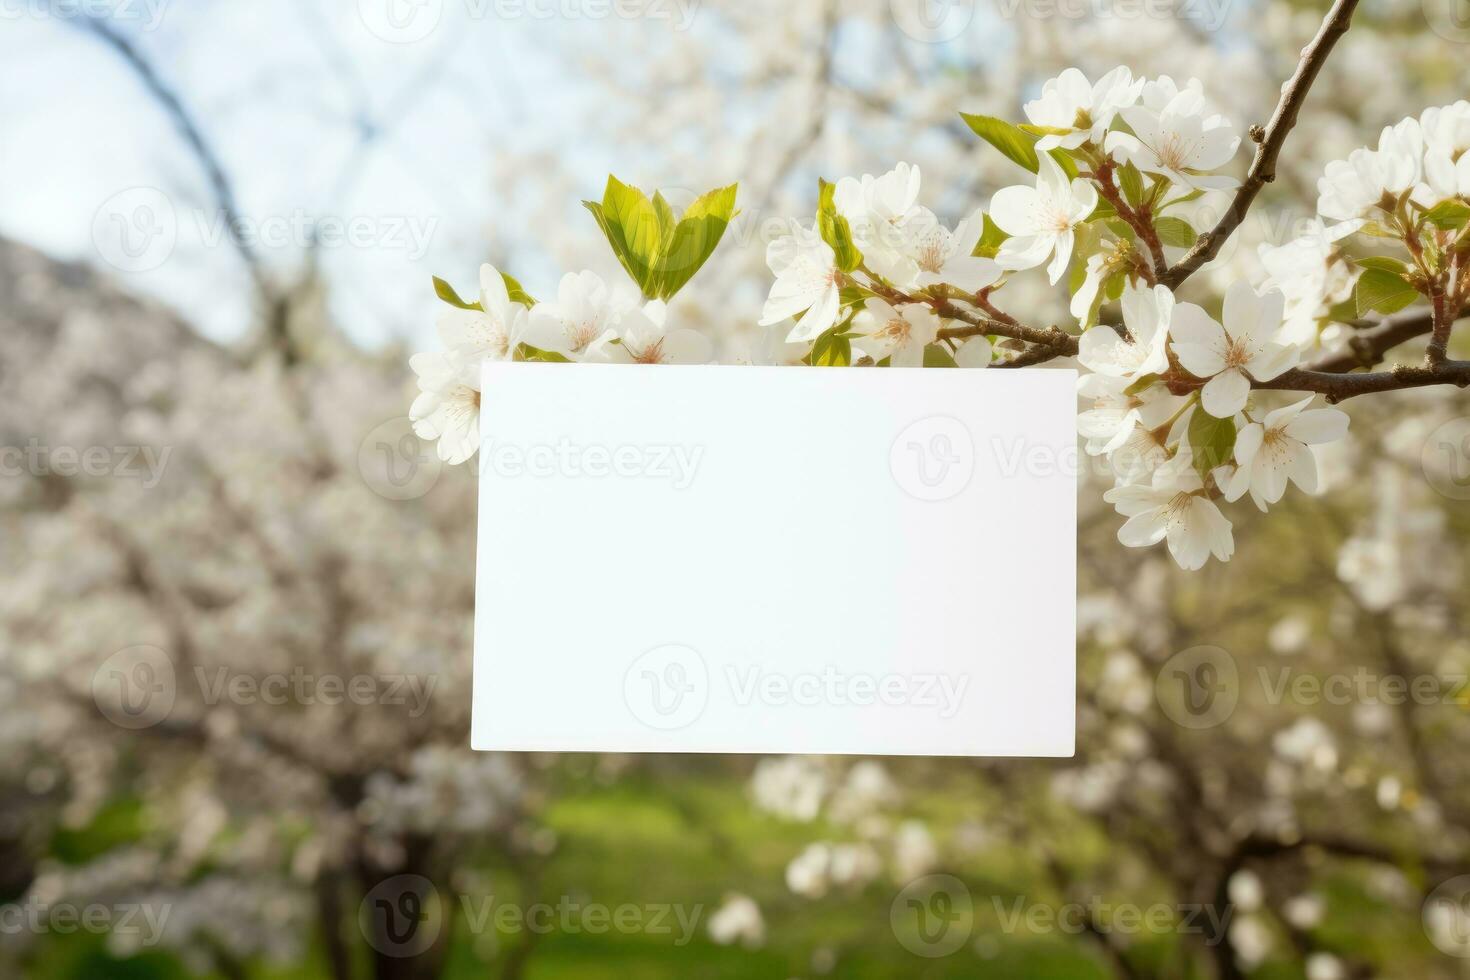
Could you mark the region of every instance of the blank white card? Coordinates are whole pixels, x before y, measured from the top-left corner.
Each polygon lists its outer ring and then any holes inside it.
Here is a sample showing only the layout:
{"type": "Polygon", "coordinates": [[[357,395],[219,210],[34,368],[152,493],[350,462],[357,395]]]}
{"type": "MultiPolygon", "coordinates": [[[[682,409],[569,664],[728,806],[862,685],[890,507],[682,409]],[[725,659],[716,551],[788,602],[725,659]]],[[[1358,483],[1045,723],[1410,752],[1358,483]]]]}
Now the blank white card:
{"type": "Polygon", "coordinates": [[[483,374],[472,745],[484,750],[1070,756],[1075,745],[1076,373],[1062,370],[859,369],[488,363],[483,374]]]}

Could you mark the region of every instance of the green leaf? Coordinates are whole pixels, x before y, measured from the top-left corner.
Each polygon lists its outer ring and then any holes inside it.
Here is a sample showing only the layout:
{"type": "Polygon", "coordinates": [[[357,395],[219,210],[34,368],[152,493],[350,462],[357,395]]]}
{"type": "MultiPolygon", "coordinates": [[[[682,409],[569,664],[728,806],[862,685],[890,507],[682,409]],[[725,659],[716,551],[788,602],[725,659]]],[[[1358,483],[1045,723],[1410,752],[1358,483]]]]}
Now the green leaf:
{"type": "MultiPolygon", "coordinates": [[[[992,117],[961,112],[961,116],[974,132],[1014,162],[1033,173],[1038,171],[1039,165],[1035,144],[1041,132],[1029,132],[1004,120],[992,117]]],[[[1068,154],[1061,150],[1052,150],[1051,155],[1071,179],[1078,175],[1077,165],[1068,154]]]]}
{"type": "Polygon", "coordinates": [[[515,278],[502,271],[501,275],[504,282],[510,299],[524,306],[528,309],[536,305],[536,301],[521,285],[515,278]]]}
{"type": "Polygon", "coordinates": [[[1155,220],[1155,228],[1162,243],[1173,247],[1186,248],[1192,247],[1198,238],[1198,234],[1188,222],[1180,218],[1172,216],[1161,216],[1155,220]]]}
{"type": "Polygon", "coordinates": [[[1409,273],[1409,268],[1403,261],[1387,256],[1372,256],[1353,260],[1364,269],[1378,269],[1401,276],[1409,273]]]}
{"type": "Polygon", "coordinates": [[[1228,461],[1232,456],[1237,434],[1233,417],[1221,419],[1212,416],[1201,407],[1196,407],[1190,419],[1188,430],[1188,440],[1193,453],[1193,464],[1203,480],[1212,469],[1228,461]]]}
{"type": "Polygon", "coordinates": [[[1425,213],[1424,219],[1443,229],[1455,230],[1464,227],[1470,219],[1470,205],[1456,199],[1449,199],[1439,203],[1425,213]]]}
{"type": "Polygon", "coordinates": [[[526,343],[520,343],[512,355],[512,361],[535,361],[561,363],[570,363],[570,359],[561,353],[543,350],[526,343]]]}
{"type": "Polygon", "coordinates": [[[817,225],[822,238],[834,251],[838,268],[845,272],[852,272],[862,264],[862,255],[854,243],[850,225],[847,219],[838,213],[835,204],[835,185],[819,177],[819,201],[817,215],[817,225]]]}
{"type": "MultiPolygon", "coordinates": [[[[462,299],[448,282],[438,277],[432,277],[436,295],[442,300],[458,308],[472,310],[482,310],[482,305],[479,301],[471,302],[462,299]]],[[[501,276],[511,300],[520,303],[528,308],[535,305],[535,301],[514,277],[502,272],[501,276]]]]}
{"type": "Polygon", "coordinates": [[[673,227],[664,239],[665,246],[657,261],[653,295],[666,301],[672,298],[699,270],[714,251],[736,213],[735,205],[738,183],[704,193],[688,207],[675,225],[672,212],[660,194],[656,194],[654,206],[663,227],[673,227]]]}
{"type": "Polygon", "coordinates": [[[814,342],[810,357],[810,363],[814,366],[850,366],[852,358],[850,335],[846,333],[843,325],[837,325],[820,334],[814,342]]]}
{"type": "Polygon", "coordinates": [[[998,227],[987,212],[983,216],[983,227],[982,234],[973,252],[974,256],[993,258],[998,252],[1002,243],[1011,236],[998,227]]]}
{"type": "Polygon", "coordinates": [[[447,281],[437,276],[433,278],[433,283],[436,294],[443,301],[461,309],[478,310],[482,309],[480,302],[468,302],[462,299],[447,281]]]}
{"type": "Polygon", "coordinates": [[[1194,190],[1167,201],[1162,204],[1158,210],[1161,211],[1176,205],[1196,200],[1204,194],[1204,190],[1200,189],[1194,189],[1194,190]]]}
{"type": "Polygon", "coordinates": [[[1142,201],[1144,193],[1142,173],[1129,161],[1119,168],[1119,182],[1125,198],[1129,204],[1136,206],[1142,201]]]}
{"type": "Polygon", "coordinates": [[[1369,268],[1365,270],[1359,278],[1355,287],[1354,296],[1357,312],[1360,317],[1370,311],[1386,314],[1390,314],[1402,309],[1418,298],[1419,294],[1402,276],[1384,269],[1369,268]]]}
{"type": "Polygon", "coordinates": [[[923,353],[923,359],[922,366],[928,368],[934,367],[949,368],[959,367],[953,356],[946,346],[940,343],[934,343],[925,346],[923,353]]]}
{"type": "Polygon", "coordinates": [[[584,205],[593,213],[620,263],[645,296],[655,296],[655,269],[662,250],[660,216],[654,205],[642,191],[623,183],[610,174],[602,203],[584,201],[584,205]]]}

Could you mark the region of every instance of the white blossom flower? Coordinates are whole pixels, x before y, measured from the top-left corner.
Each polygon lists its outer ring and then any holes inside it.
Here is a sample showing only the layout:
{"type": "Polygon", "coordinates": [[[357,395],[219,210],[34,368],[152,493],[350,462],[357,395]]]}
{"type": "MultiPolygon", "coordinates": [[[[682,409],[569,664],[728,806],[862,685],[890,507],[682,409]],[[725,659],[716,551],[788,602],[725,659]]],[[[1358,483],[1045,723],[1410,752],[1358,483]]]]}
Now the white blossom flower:
{"type": "Polygon", "coordinates": [[[1234,549],[1231,523],[1205,494],[1202,482],[1185,457],[1156,469],[1151,484],[1115,487],[1104,494],[1104,498],[1128,519],[1118,531],[1118,540],[1127,547],[1146,547],[1167,539],[1169,551],[1178,565],[1185,570],[1198,570],[1213,555],[1222,562],[1230,559],[1234,549]]]}
{"type": "Polygon", "coordinates": [[[1178,92],[1158,110],[1144,106],[1127,107],[1121,112],[1134,134],[1111,132],[1106,139],[1106,148],[1145,172],[1159,174],[1180,185],[1200,189],[1228,189],[1239,185],[1233,177],[1209,174],[1229,162],[1239,146],[1239,137],[1230,121],[1209,107],[1197,83],[1178,92]]]}
{"type": "Polygon", "coordinates": [[[495,267],[487,263],[480,269],[480,311],[448,306],[440,312],[437,321],[438,334],[446,347],[476,367],[483,359],[502,360],[510,357],[521,340],[527,321],[527,312],[524,306],[511,300],[502,275],[495,267]]]}
{"type": "Polygon", "coordinates": [[[875,270],[904,288],[925,287],[946,283],[972,293],[993,285],[1003,272],[994,259],[972,255],[983,233],[985,215],[978,209],[951,232],[926,208],[919,208],[900,228],[903,238],[901,251],[891,265],[890,272],[875,266],[875,270]]]}
{"type": "Polygon", "coordinates": [[[764,307],[760,325],[768,326],[805,312],[787,335],[788,342],[811,341],[835,324],[841,303],[839,282],[843,273],[837,268],[835,252],[814,230],[798,229],[795,234],[777,238],[767,247],[767,263],[776,278],[764,307]]]}
{"type": "MultiPolygon", "coordinates": [[[[1152,430],[1170,420],[1182,406],[1186,399],[1170,394],[1163,385],[1152,385],[1137,393],[1129,393],[1130,379],[1098,373],[1088,373],[1078,379],[1078,396],[1090,403],[1090,407],[1080,413],[1078,419],[1078,431],[1086,440],[1086,451],[1092,455],[1110,454],[1122,447],[1137,426],[1152,430]]],[[[1155,443],[1161,453],[1164,447],[1155,443]]]]}
{"type": "Polygon", "coordinates": [[[1121,304],[1124,322],[1132,339],[1127,339],[1110,326],[1100,325],[1087,330],[1079,340],[1078,360],[1082,365],[1099,374],[1132,380],[1150,374],[1162,373],[1168,368],[1167,349],[1170,322],[1174,315],[1175,300],[1172,292],[1165,286],[1142,287],[1130,285],[1124,291],[1121,304]]]}
{"type": "Polygon", "coordinates": [[[661,364],[692,364],[707,363],[713,355],[713,345],[709,339],[697,331],[679,328],[666,329],[667,309],[663,301],[653,300],[641,307],[635,307],[621,315],[617,344],[605,342],[594,346],[587,351],[588,360],[605,360],[621,363],[661,364]]]}
{"type": "Polygon", "coordinates": [[[589,351],[603,348],[616,334],[616,328],[623,316],[637,307],[638,297],[631,286],[610,289],[599,276],[590,271],[564,274],[560,282],[556,301],[536,304],[530,311],[523,341],[539,349],[559,353],[571,359],[578,359],[589,351]]]}
{"type": "Polygon", "coordinates": [[[1134,80],[1127,66],[1118,66],[1093,84],[1077,68],[1067,68],[1060,75],[1045,82],[1039,98],[1025,104],[1024,111],[1032,125],[1065,132],[1044,134],[1035,146],[1039,152],[1055,148],[1074,149],[1089,141],[1099,144],[1119,109],[1133,105],[1142,91],[1144,79],[1134,80]]]}
{"type": "Polygon", "coordinates": [[[1409,118],[1383,130],[1376,151],[1361,147],[1351,152],[1347,159],[1330,162],[1318,182],[1319,195],[1317,210],[1325,218],[1359,224],[1388,199],[1393,198],[1413,188],[1421,180],[1424,160],[1423,136],[1418,119],[1409,118]]]}
{"type": "Polygon", "coordinates": [[[1034,268],[1053,256],[1047,272],[1051,283],[1056,285],[1068,266],[1075,240],[1074,228],[1091,215],[1097,204],[1097,190],[1081,177],[1069,182],[1064,171],[1046,152],[1038,156],[1039,169],[1035,188],[1019,185],[1003,188],[992,197],[990,213],[995,224],[1011,236],[1002,243],[996,259],[1001,268],[1015,270],[1034,268]]]}
{"type": "Polygon", "coordinates": [[[462,463],[477,451],[479,440],[480,362],[469,360],[456,352],[420,352],[410,357],[410,365],[417,376],[420,393],[411,405],[409,414],[415,433],[422,439],[438,440],[437,451],[440,459],[452,464],[462,463]]]}
{"type": "Polygon", "coordinates": [[[1356,276],[1354,267],[1339,256],[1336,242],[1353,231],[1353,224],[1345,223],[1329,227],[1315,217],[1300,236],[1282,245],[1260,244],[1258,254],[1268,276],[1263,287],[1280,291],[1284,299],[1284,322],[1278,340],[1305,349],[1316,343],[1319,335],[1319,322],[1331,306],[1343,301],[1351,295],[1356,276]]]}
{"type": "Polygon", "coordinates": [[[855,243],[870,268],[900,285],[910,285],[916,271],[913,260],[906,252],[907,234],[903,228],[920,215],[917,202],[921,181],[920,168],[900,161],[891,171],[879,176],[866,174],[859,178],[843,177],[834,188],[833,203],[839,214],[848,220],[855,243]]]}
{"type": "Polygon", "coordinates": [[[1236,281],[1226,293],[1223,310],[1224,326],[1193,304],[1177,304],[1171,326],[1172,348],[1181,365],[1196,377],[1210,379],[1201,392],[1201,402],[1205,410],[1217,418],[1227,418],[1239,412],[1246,404],[1252,380],[1270,381],[1296,365],[1300,351],[1273,341],[1282,324],[1284,298],[1280,292],[1257,293],[1246,281],[1236,281]]]}
{"type": "Polygon", "coordinates": [[[738,941],[747,949],[757,949],[765,943],[766,927],[759,907],[755,901],[748,896],[738,893],[730,893],[725,898],[721,907],[712,914],[708,923],[708,931],[712,941],[719,945],[730,945],[738,941]]]}
{"type": "Polygon", "coordinates": [[[1318,485],[1317,461],[1309,446],[1335,441],[1346,434],[1349,422],[1348,415],[1335,409],[1302,410],[1316,396],[1311,395],[1299,401],[1268,413],[1263,422],[1251,422],[1238,431],[1234,450],[1237,468],[1225,492],[1226,500],[1236,501],[1248,491],[1260,510],[1279,501],[1289,480],[1306,493],[1315,493],[1318,485]]]}
{"type": "Polygon", "coordinates": [[[1420,116],[1420,125],[1425,146],[1424,177],[1427,193],[1415,194],[1420,203],[1430,207],[1447,198],[1470,195],[1470,146],[1470,102],[1461,100],[1451,105],[1427,108],[1420,116]]]}
{"type": "Polygon", "coordinates": [[[893,367],[919,367],[923,365],[924,347],[936,341],[941,324],[937,315],[926,306],[919,304],[906,304],[901,307],[895,307],[880,299],[872,298],[867,300],[865,308],[854,318],[852,330],[862,336],[857,345],[876,361],[890,356],[893,367]]]}

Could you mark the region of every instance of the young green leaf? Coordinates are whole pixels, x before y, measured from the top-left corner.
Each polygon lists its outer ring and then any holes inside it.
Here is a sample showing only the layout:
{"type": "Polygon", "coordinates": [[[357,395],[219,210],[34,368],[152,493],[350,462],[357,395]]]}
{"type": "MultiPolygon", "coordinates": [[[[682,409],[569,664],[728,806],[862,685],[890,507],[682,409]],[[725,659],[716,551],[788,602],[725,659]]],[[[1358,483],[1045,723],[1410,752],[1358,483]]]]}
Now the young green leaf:
{"type": "Polygon", "coordinates": [[[1136,206],[1142,201],[1144,193],[1143,178],[1141,172],[1129,161],[1118,170],[1119,182],[1125,198],[1129,204],[1136,206]]]}
{"type": "Polygon", "coordinates": [[[1189,248],[1194,245],[1198,237],[1197,231],[1186,221],[1174,216],[1162,216],[1155,219],[1155,228],[1162,243],[1169,246],[1183,248],[1189,248]]]}
{"type": "Polygon", "coordinates": [[[1360,317],[1370,311],[1386,314],[1390,314],[1402,309],[1418,298],[1419,294],[1402,276],[1384,269],[1368,268],[1360,276],[1355,287],[1354,296],[1357,313],[1360,317]]]}
{"type": "Polygon", "coordinates": [[[959,366],[945,344],[935,343],[924,346],[922,366],[927,368],[936,367],[954,368],[959,366]]]}
{"type": "MultiPolygon", "coordinates": [[[[1040,133],[1029,132],[1004,120],[992,117],[961,112],[961,116],[974,132],[1014,162],[1033,173],[1038,171],[1039,165],[1035,144],[1039,138],[1040,133]]],[[[1054,150],[1050,153],[1069,178],[1075,178],[1078,173],[1076,164],[1069,154],[1061,150],[1054,150]]]]}
{"type": "Polygon", "coordinates": [[[845,272],[855,271],[862,262],[862,256],[853,239],[850,224],[846,218],[838,213],[835,204],[835,185],[819,177],[819,201],[817,215],[818,230],[824,240],[834,251],[838,268],[845,272]]]}
{"type": "Polygon", "coordinates": [[[998,252],[1002,243],[1011,236],[998,227],[993,221],[988,213],[982,214],[983,224],[982,234],[973,252],[974,256],[990,258],[994,258],[998,252]]]}
{"type": "Polygon", "coordinates": [[[584,205],[593,213],[620,263],[646,297],[655,295],[654,280],[656,265],[662,250],[660,216],[654,205],[640,189],[624,184],[610,174],[602,203],[584,201],[584,205]]]}
{"type": "MultiPolygon", "coordinates": [[[[666,301],[672,298],[699,270],[714,251],[736,213],[735,206],[738,184],[709,191],[694,201],[684,212],[665,239],[665,247],[658,259],[652,294],[666,301]]],[[[666,219],[661,216],[661,221],[673,222],[672,210],[668,210],[666,219]]],[[[655,210],[659,209],[662,196],[655,194],[655,210]]]]}
{"type": "Polygon", "coordinates": [[[440,299],[451,305],[461,309],[479,310],[483,308],[479,302],[469,302],[462,299],[447,281],[436,276],[432,278],[436,294],[440,299]]]}
{"type": "Polygon", "coordinates": [[[1407,274],[1409,270],[1408,266],[1400,260],[1389,256],[1371,256],[1354,260],[1359,266],[1365,269],[1380,269],[1401,276],[1407,274]]]}
{"type": "Polygon", "coordinates": [[[845,325],[839,324],[827,330],[816,338],[810,356],[810,364],[814,366],[850,366],[852,358],[850,334],[845,332],[845,325]]]}
{"type": "Polygon", "coordinates": [[[1196,408],[1191,417],[1188,428],[1188,439],[1193,452],[1193,463],[1202,480],[1213,469],[1230,460],[1232,456],[1237,434],[1234,418],[1215,418],[1201,408],[1196,408]]]}
{"type": "Polygon", "coordinates": [[[1443,229],[1452,230],[1463,228],[1470,220],[1470,205],[1456,199],[1447,199],[1434,206],[1425,213],[1424,218],[1436,226],[1443,229]]]}

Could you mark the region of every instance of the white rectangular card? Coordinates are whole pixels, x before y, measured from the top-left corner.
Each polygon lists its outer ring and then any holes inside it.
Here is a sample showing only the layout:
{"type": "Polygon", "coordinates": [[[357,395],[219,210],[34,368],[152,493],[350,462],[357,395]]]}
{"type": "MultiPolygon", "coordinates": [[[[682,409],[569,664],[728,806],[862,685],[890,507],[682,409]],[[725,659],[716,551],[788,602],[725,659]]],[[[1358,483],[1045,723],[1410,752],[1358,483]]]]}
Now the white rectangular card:
{"type": "Polygon", "coordinates": [[[1076,373],[1064,370],[816,369],[782,367],[589,365],[491,362],[483,376],[472,746],[484,750],[1034,756],[1070,756],[1075,746],[1076,373]]]}

